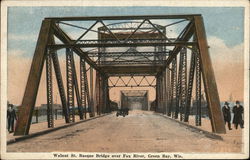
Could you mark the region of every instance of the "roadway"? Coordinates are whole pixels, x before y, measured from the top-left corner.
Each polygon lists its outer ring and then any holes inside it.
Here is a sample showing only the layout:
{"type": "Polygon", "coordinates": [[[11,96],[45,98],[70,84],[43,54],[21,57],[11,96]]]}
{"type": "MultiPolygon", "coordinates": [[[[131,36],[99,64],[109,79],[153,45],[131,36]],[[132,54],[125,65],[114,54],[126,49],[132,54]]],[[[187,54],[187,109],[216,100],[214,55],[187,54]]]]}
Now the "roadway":
{"type": "Polygon", "coordinates": [[[138,111],[130,111],[129,115],[125,117],[116,117],[115,113],[89,121],[84,122],[64,129],[57,130],[48,134],[43,135],[8,145],[7,147],[7,151],[14,152],[42,152],[65,151],[72,152],[70,151],[79,152],[240,152],[240,144],[236,145],[231,143],[231,141],[223,141],[206,137],[204,134],[190,130],[190,129],[172,120],[167,119],[152,112],[138,111]]]}

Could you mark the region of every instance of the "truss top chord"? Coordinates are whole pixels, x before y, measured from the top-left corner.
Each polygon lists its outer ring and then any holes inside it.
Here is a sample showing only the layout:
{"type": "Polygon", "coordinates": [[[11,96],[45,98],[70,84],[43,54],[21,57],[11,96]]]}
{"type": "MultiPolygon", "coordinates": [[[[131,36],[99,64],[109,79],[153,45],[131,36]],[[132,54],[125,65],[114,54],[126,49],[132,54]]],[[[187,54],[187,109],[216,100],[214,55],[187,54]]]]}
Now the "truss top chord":
{"type": "Polygon", "coordinates": [[[92,16],[86,17],[88,16],[84,17],[48,17],[44,19],[47,19],[57,21],[81,21],[98,20],[127,20],[150,19],[190,19],[194,17],[195,16],[201,16],[201,14],[186,14],[182,15],[143,15],[125,16],[109,16],[91,17],[92,16]]]}

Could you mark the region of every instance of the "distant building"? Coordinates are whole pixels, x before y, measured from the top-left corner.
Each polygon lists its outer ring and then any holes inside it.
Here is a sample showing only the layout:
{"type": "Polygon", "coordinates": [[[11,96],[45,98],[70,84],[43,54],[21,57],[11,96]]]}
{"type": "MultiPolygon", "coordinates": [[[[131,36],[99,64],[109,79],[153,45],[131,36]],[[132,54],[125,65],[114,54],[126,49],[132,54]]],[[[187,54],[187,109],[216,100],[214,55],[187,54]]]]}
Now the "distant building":
{"type": "MultiPolygon", "coordinates": [[[[60,104],[53,104],[53,109],[56,110],[61,110],[62,109],[62,105],[60,104]]],[[[47,110],[47,104],[41,104],[41,106],[40,107],[36,107],[36,109],[41,110],[47,110]]]]}

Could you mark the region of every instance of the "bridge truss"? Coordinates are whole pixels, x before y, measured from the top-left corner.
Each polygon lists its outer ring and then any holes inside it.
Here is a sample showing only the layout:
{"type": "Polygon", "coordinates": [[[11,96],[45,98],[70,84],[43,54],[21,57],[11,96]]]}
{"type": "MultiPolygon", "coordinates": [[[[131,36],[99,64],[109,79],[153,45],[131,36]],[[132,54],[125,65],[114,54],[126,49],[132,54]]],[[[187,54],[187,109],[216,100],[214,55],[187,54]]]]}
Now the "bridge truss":
{"type": "Polygon", "coordinates": [[[15,135],[28,135],[44,63],[46,62],[48,122],[48,127],[53,127],[53,89],[52,76],[54,71],[66,123],[74,123],[77,111],[80,119],[86,119],[87,105],[90,110],[90,116],[95,116],[104,113],[110,112],[110,104],[109,89],[115,87],[154,87],[156,90],[155,111],[160,112],[174,118],[185,122],[189,122],[190,108],[193,98],[196,102],[196,125],[201,125],[201,90],[204,89],[208,109],[209,109],[211,124],[213,132],[220,133],[225,133],[225,128],[220,107],[220,102],[210,56],[208,51],[208,47],[202,15],[147,15],[143,16],[120,16],[86,17],[53,17],[45,18],[42,23],[24,95],[22,103],[19,112],[15,135]],[[65,54],[66,64],[66,75],[62,75],[59,57],[61,54],[65,54]],[[75,55],[79,59],[78,63],[75,59],[75,55]],[[78,73],[77,66],[79,64],[80,68],[78,73]],[[123,79],[127,77],[127,82],[123,79]],[[74,106],[76,101],[77,107],[74,106]]]}

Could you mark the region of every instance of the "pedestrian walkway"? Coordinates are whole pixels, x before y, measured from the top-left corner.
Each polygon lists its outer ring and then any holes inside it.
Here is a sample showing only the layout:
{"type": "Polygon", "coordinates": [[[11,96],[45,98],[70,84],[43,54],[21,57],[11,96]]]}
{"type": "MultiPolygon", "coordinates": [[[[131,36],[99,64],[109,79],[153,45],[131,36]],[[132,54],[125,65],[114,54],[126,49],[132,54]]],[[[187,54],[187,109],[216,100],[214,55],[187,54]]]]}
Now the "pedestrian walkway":
{"type": "MultiPolygon", "coordinates": [[[[232,130],[229,130],[227,126],[225,126],[226,128],[226,134],[219,134],[219,136],[221,136],[224,142],[228,144],[232,150],[239,150],[243,144],[244,143],[243,134],[244,129],[240,129],[239,126],[237,130],[235,129],[233,123],[232,125],[232,130]]],[[[207,118],[202,118],[201,123],[203,124],[200,126],[196,126],[195,123],[195,116],[190,115],[189,118],[189,122],[182,122],[184,123],[195,127],[196,128],[212,133],[212,129],[210,120],[207,118]]],[[[178,119],[177,121],[179,121],[178,119]]]]}
{"type": "MultiPolygon", "coordinates": [[[[40,132],[48,130],[51,130],[51,128],[48,128],[48,123],[46,122],[41,122],[39,123],[35,123],[31,124],[30,131],[29,130],[29,135],[40,132]]],[[[54,120],[54,128],[56,128],[67,125],[71,125],[74,123],[70,123],[66,124],[64,119],[65,118],[61,119],[54,120]]],[[[14,136],[14,133],[10,133],[7,131],[6,130],[7,134],[6,132],[7,137],[6,137],[8,142],[9,141],[16,139],[14,138],[24,137],[22,136],[14,136]]],[[[80,121],[79,116],[76,116],[75,118],[75,122],[79,122],[80,121]]],[[[89,115],[88,113],[86,118],[89,119],[89,115]]]]}

